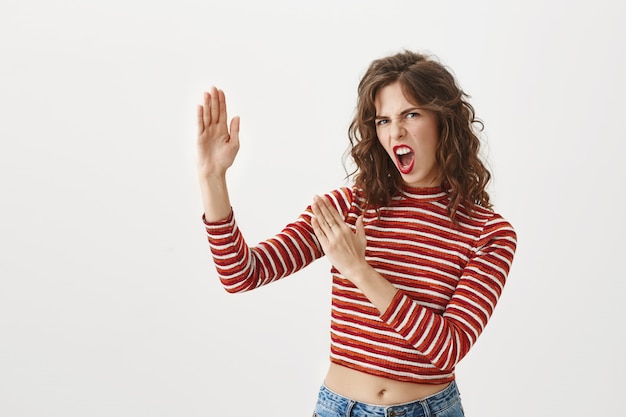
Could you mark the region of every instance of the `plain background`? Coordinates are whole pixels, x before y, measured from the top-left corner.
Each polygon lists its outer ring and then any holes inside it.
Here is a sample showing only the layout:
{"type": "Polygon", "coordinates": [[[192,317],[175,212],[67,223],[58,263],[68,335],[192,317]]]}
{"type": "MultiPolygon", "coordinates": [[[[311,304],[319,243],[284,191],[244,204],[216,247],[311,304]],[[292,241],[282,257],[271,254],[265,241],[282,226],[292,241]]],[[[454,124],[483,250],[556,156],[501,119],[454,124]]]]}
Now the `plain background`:
{"type": "Polygon", "coordinates": [[[487,329],[456,371],[468,417],[618,415],[623,407],[626,338],[624,322],[624,179],[626,67],[626,5],[619,1],[315,1],[110,1],[105,2],[2,0],[0,14],[0,416],[310,416],[328,362],[329,264],[323,259],[283,282],[243,295],[227,295],[217,281],[200,219],[201,207],[195,173],[195,112],[203,91],[215,84],[226,91],[230,115],[241,115],[242,148],[229,176],[233,204],[242,230],[251,245],[277,232],[311,202],[313,196],[346,184],[342,157],[347,145],[347,128],[354,111],[357,83],[371,60],[406,48],[431,53],[451,67],[485,123],[486,155],[495,177],[490,189],[498,211],[515,225],[520,245],[506,289],[487,329]]]}

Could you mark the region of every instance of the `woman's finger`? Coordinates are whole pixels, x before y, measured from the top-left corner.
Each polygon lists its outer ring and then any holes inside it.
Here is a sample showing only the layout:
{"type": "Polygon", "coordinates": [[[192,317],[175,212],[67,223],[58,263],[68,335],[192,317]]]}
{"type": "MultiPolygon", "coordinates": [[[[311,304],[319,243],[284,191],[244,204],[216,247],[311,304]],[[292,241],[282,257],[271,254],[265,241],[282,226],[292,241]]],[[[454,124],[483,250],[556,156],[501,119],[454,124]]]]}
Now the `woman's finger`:
{"type": "Polygon", "coordinates": [[[320,242],[324,246],[328,239],[327,235],[326,235],[321,226],[321,224],[315,216],[311,220],[311,225],[312,223],[313,230],[316,236],[320,242]]]}
{"type": "Polygon", "coordinates": [[[312,218],[312,222],[314,221],[321,232],[325,235],[330,232],[331,229],[324,215],[321,211],[318,203],[319,199],[316,195],[313,202],[311,206],[314,217],[312,218]]]}
{"type": "Polygon", "coordinates": [[[227,122],[227,111],[225,95],[223,91],[222,90],[218,90],[218,105],[219,107],[218,118],[217,122],[224,121],[222,122],[227,122]]]}
{"type": "Polygon", "coordinates": [[[220,110],[219,103],[219,94],[217,89],[214,85],[211,89],[211,95],[210,93],[211,99],[210,103],[211,105],[210,110],[211,124],[219,124],[219,114],[220,110]]]}
{"type": "Polygon", "coordinates": [[[239,116],[235,116],[231,121],[230,126],[230,131],[229,140],[234,142],[238,146],[239,142],[240,120],[239,116]]]}
{"type": "Polygon", "coordinates": [[[317,196],[315,200],[318,204],[318,208],[323,218],[331,229],[334,228],[338,228],[344,225],[345,223],[341,217],[338,212],[332,204],[324,198],[317,196]]]}
{"type": "Polygon", "coordinates": [[[331,235],[337,235],[342,232],[342,226],[345,226],[344,221],[333,216],[334,208],[328,209],[324,204],[324,199],[318,196],[315,196],[312,206],[313,212],[320,228],[325,237],[330,238],[331,235]]]}
{"type": "Polygon", "coordinates": [[[204,109],[202,105],[198,105],[197,108],[197,115],[198,131],[198,135],[200,135],[204,130],[204,109]]]}
{"type": "Polygon", "coordinates": [[[208,126],[211,122],[211,97],[210,93],[206,92],[204,94],[204,104],[203,108],[204,112],[203,115],[203,119],[204,127],[208,126]]]}

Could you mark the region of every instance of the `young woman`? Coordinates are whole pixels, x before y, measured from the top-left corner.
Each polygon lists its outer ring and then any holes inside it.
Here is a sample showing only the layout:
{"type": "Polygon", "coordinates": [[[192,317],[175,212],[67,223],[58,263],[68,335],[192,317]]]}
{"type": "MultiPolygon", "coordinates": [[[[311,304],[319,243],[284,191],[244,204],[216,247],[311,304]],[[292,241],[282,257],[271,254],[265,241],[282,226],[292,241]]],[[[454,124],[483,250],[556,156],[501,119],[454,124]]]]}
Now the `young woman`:
{"type": "Polygon", "coordinates": [[[482,127],[465,95],[446,68],[430,57],[407,51],[373,61],[359,84],[357,110],[349,130],[351,154],[357,166],[352,187],[343,187],[315,199],[302,215],[275,236],[253,247],[248,247],[235,221],[224,177],[239,148],[239,118],[233,118],[228,127],[224,92],[214,88],[204,95],[204,103],[198,109],[199,175],[204,207],[204,223],[220,280],[228,292],[244,292],[277,280],[299,270],[325,254],[333,264],[330,365],[313,414],[320,417],[361,416],[463,416],[463,411],[455,381],[454,366],[465,356],[487,324],[505,284],[516,247],[516,235],[510,224],[492,210],[486,187],[491,175],[479,158],[479,141],[473,126],[482,127]]]}

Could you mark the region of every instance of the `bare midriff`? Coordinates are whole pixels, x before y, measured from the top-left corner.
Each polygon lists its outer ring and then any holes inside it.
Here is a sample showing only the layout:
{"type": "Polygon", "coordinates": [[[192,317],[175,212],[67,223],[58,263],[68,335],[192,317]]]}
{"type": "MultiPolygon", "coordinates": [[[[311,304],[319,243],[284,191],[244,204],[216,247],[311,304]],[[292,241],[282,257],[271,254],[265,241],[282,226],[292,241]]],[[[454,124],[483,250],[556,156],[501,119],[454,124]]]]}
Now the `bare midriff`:
{"type": "Polygon", "coordinates": [[[345,397],[361,402],[376,405],[390,405],[401,404],[425,398],[445,389],[450,383],[438,384],[426,384],[398,381],[368,374],[345,367],[331,362],[325,381],[325,386],[332,391],[345,397]]]}

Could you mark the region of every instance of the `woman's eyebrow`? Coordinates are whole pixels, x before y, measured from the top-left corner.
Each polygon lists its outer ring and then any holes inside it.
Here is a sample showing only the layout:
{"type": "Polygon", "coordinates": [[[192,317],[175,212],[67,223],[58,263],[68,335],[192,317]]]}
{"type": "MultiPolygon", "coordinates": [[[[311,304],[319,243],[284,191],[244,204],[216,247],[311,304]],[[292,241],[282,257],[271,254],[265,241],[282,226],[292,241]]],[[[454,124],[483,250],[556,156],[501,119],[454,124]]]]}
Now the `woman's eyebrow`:
{"type": "MultiPolygon", "coordinates": [[[[421,110],[419,109],[421,108],[417,106],[413,106],[403,110],[398,114],[403,115],[405,115],[412,112],[421,110]]],[[[388,116],[382,115],[377,114],[375,117],[375,120],[387,118],[389,118],[388,116]]]]}
{"type": "Polygon", "coordinates": [[[408,108],[402,111],[400,114],[404,115],[409,113],[421,110],[420,107],[416,106],[414,106],[409,108],[408,108]]]}

